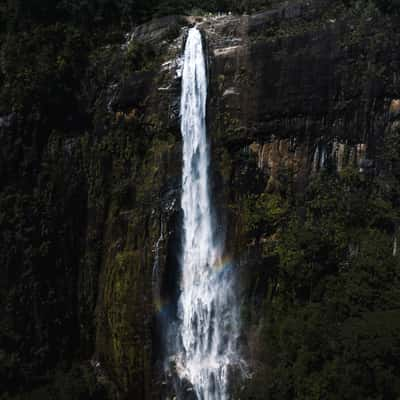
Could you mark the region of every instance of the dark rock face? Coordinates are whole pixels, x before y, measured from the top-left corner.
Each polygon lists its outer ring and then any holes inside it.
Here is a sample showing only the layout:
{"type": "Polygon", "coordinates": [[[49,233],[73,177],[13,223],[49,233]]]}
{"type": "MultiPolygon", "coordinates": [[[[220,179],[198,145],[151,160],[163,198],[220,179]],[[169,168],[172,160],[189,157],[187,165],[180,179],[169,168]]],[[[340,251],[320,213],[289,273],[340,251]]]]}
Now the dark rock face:
{"type": "MultiPolygon", "coordinates": [[[[226,232],[226,252],[235,262],[240,283],[239,297],[243,310],[243,351],[254,379],[238,384],[237,398],[266,399],[323,399],[324,387],[313,374],[324,365],[333,375],[330,385],[341,388],[343,372],[337,377],[329,360],[315,357],[298,366],[304,354],[295,353],[309,338],[295,342],[293,325],[301,325],[310,336],[320,337],[325,346],[347,355],[354,336],[361,335],[351,323],[357,320],[357,330],[375,318],[386,328],[388,318],[395,317],[394,295],[373,292],[387,302],[380,309],[356,307],[345,318],[326,308],[310,318],[305,310],[330,303],[335,309],[349,308],[330,293],[331,287],[350,285],[352,260],[390,238],[390,250],[383,246],[381,254],[393,253],[385,273],[373,270],[368,258],[354,261],[354,270],[366,264],[382,281],[386,275],[396,282],[398,224],[387,210],[398,210],[399,148],[399,35],[394,17],[382,16],[376,9],[345,9],[341,2],[316,1],[288,3],[255,15],[197,18],[205,37],[209,67],[208,131],[212,154],[212,193],[217,206],[219,227],[226,232]],[[309,320],[341,335],[339,339],[307,330],[309,320]],[[386,187],[390,201],[368,203],[375,193],[375,187],[386,187]],[[360,210],[369,208],[382,214],[370,224],[360,210]],[[324,193],[336,202],[338,221],[330,213],[324,193]],[[306,370],[312,382],[298,383],[293,376],[306,370]],[[366,244],[354,238],[371,235],[378,234],[366,244]],[[343,220],[358,228],[352,232],[343,220]],[[289,247],[299,241],[300,250],[289,247]],[[305,315],[301,323],[294,318],[305,315]],[[352,188],[359,190],[352,198],[352,188]]],[[[2,179],[1,209],[14,217],[0,219],[2,234],[0,299],[6,310],[0,317],[0,356],[6,360],[0,367],[0,392],[23,381],[27,398],[50,383],[45,374],[65,360],[64,372],[77,364],[78,368],[64,379],[82,383],[75,375],[83,376],[92,398],[151,399],[173,397],[163,372],[162,336],[167,313],[173,317],[177,291],[180,214],[181,141],[179,129],[180,58],[185,36],[185,27],[193,23],[193,18],[165,17],[136,28],[126,43],[100,48],[91,56],[88,70],[79,89],[79,118],[75,112],[67,135],[51,129],[42,136],[37,128],[30,137],[20,115],[11,109],[0,116],[0,175],[2,179]]],[[[371,333],[371,337],[398,337],[389,330],[371,333]]],[[[385,380],[387,399],[395,398],[395,392],[385,380]]],[[[366,398],[366,393],[355,391],[353,398],[366,398]]],[[[368,387],[370,396],[377,395],[376,388],[368,387]]],[[[394,353],[384,348],[391,361],[394,353]]]]}
{"type": "Polygon", "coordinates": [[[173,293],[164,289],[167,276],[166,269],[170,272],[167,249],[175,246],[169,240],[176,240],[176,235],[180,186],[180,139],[178,115],[174,108],[180,93],[179,81],[175,75],[175,69],[167,63],[171,57],[173,62],[180,48],[179,41],[175,44],[171,35],[171,18],[154,22],[158,27],[150,30],[151,38],[144,32],[149,27],[140,27],[136,30],[137,40],[147,43],[157,37],[157,41],[168,40],[162,50],[156,51],[159,59],[154,69],[132,74],[122,84],[111,107],[120,123],[134,125],[141,121],[135,128],[135,134],[147,137],[141,147],[137,149],[137,173],[127,177],[127,194],[120,205],[110,205],[105,227],[103,268],[100,276],[99,293],[96,309],[96,356],[109,374],[109,379],[116,383],[123,398],[153,398],[160,390],[160,370],[151,366],[160,365],[161,357],[153,352],[160,351],[161,337],[155,330],[159,323],[159,315],[165,311],[172,302],[173,293]]]}
{"type": "Polygon", "coordinates": [[[180,186],[180,137],[177,107],[180,91],[179,79],[175,75],[175,68],[162,64],[170,59],[174,61],[181,48],[180,38],[175,41],[180,30],[180,19],[171,17],[153,22],[149,27],[151,34],[144,32],[148,27],[138,27],[129,43],[107,45],[92,52],[79,89],[80,111],[91,123],[51,130],[45,125],[49,118],[38,115],[34,122],[15,113],[4,113],[0,120],[0,138],[2,145],[0,161],[2,218],[1,223],[2,240],[1,247],[2,277],[0,287],[1,302],[4,307],[0,322],[1,332],[0,392],[15,396],[20,392],[27,398],[106,398],[151,398],[160,390],[153,380],[161,373],[151,366],[156,365],[159,336],[155,330],[156,316],[170,300],[170,289],[165,290],[166,249],[172,246],[179,214],[178,205],[180,186]],[[155,257],[159,257],[159,266],[155,272],[155,257]]]}
{"type": "MultiPolygon", "coordinates": [[[[398,150],[393,134],[398,105],[398,57],[393,53],[391,41],[397,42],[399,38],[394,21],[372,10],[348,11],[340,3],[316,2],[300,2],[255,15],[209,19],[201,25],[207,37],[210,65],[209,133],[213,148],[214,193],[227,229],[227,251],[236,262],[242,285],[243,309],[247,309],[248,315],[244,320],[247,344],[244,349],[254,373],[253,378],[237,398],[319,398],[310,388],[304,388],[295,379],[323,381],[322,386],[329,380],[306,360],[300,368],[302,353],[314,357],[326,368],[336,369],[333,364],[344,362],[341,355],[327,355],[328,341],[315,333],[315,341],[322,340],[322,357],[304,338],[293,340],[296,329],[290,327],[286,338],[280,329],[287,329],[287,324],[301,324],[298,312],[320,321],[325,318],[314,316],[330,308],[326,283],[331,279],[341,281],[341,271],[337,264],[357,265],[358,250],[354,253],[350,238],[344,240],[351,256],[335,256],[333,264],[329,264],[329,245],[320,245],[320,255],[312,254],[308,261],[293,262],[299,272],[290,271],[293,256],[309,250],[297,250],[291,254],[290,230],[295,229],[294,241],[305,249],[311,249],[315,242],[300,238],[317,231],[323,241],[324,223],[322,215],[332,212],[327,209],[320,214],[314,214],[313,186],[320,175],[336,177],[345,185],[347,171],[353,171],[371,196],[386,198],[392,211],[399,206],[392,196],[398,182],[388,170],[398,164],[385,150],[389,141],[398,150]],[[288,360],[287,343],[279,344],[281,340],[293,341],[300,350],[288,360]],[[296,274],[312,277],[308,289],[296,278],[296,274]],[[384,181],[389,185],[385,194],[376,188],[384,181]],[[273,213],[287,215],[276,224],[273,213]],[[303,366],[307,372],[300,379],[295,376],[303,366]],[[320,267],[318,274],[312,273],[315,263],[320,267]],[[307,310],[308,304],[314,304],[315,311],[307,310]],[[336,360],[331,364],[323,357],[331,357],[336,360]]],[[[355,377],[344,378],[341,372],[335,372],[339,387],[328,390],[343,398],[351,386],[357,398],[384,390],[389,398],[395,398],[396,389],[390,383],[383,389],[373,385],[360,389],[355,377]]],[[[353,222],[364,235],[368,229],[385,234],[387,244],[385,266],[399,264],[390,257],[393,233],[397,228],[395,211],[389,224],[374,224],[367,229],[363,219],[371,220],[380,212],[371,210],[371,215],[353,222]]],[[[324,325],[337,330],[338,336],[325,333],[343,352],[348,350],[342,331],[327,317],[324,325]]],[[[396,301],[390,305],[370,304],[363,312],[382,310],[381,319],[388,310],[396,307],[396,301]]],[[[354,322],[336,309],[334,318],[349,327],[354,322]]],[[[320,197],[329,192],[330,177],[317,188],[320,197]]],[[[347,205],[346,218],[357,213],[356,206],[347,205]]],[[[368,204],[367,196],[360,191],[355,196],[363,203],[368,204]]],[[[338,240],[334,228],[327,238],[327,243],[338,240]]],[[[379,341],[393,336],[383,329],[379,341]]],[[[350,231],[352,226],[346,222],[343,229],[350,231]]],[[[357,335],[354,325],[349,335],[357,335]]],[[[337,208],[333,213],[338,217],[341,212],[337,208]]],[[[354,191],[353,183],[345,190],[354,191]]],[[[373,245],[365,239],[364,246],[373,245]]]]}
{"type": "Polygon", "coordinates": [[[0,117],[0,128],[10,128],[16,119],[16,115],[15,113],[11,113],[11,114],[4,116],[0,117]]]}
{"type": "MultiPolygon", "coordinates": [[[[328,146],[334,142],[331,155],[339,164],[338,155],[333,154],[341,144],[345,146],[365,145],[369,154],[373,154],[385,128],[388,102],[393,96],[394,82],[389,80],[395,75],[396,59],[387,44],[379,40],[385,23],[382,19],[366,21],[342,14],[342,10],[312,2],[296,5],[252,16],[212,22],[209,29],[213,31],[209,36],[213,53],[211,71],[213,92],[211,110],[216,109],[217,117],[230,121],[230,126],[221,129],[225,134],[225,145],[240,146],[254,144],[263,146],[274,141],[287,143],[287,151],[291,152],[290,159],[302,158],[302,169],[311,170],[316,145],[321,144],[328,146]],[[361,36],[368,26],[373,26],[368,38],[361,36]]],[[[265,157],[262,163],[273,164],[265,157]]],[[[260,147],[258,157],[264,153],[260,147]]]]}
{"type": "Polygon", "coordinates": [[[133,74],[128,77],[127,81],[125,81],[119,92],[110,104],[110,107],[115,111],[122,110],[126,111],[130,109],[139,107],[142,103],[146,96],[148,92],[154,76],[154,72],[148,71],[141,71],[133,74]]]}

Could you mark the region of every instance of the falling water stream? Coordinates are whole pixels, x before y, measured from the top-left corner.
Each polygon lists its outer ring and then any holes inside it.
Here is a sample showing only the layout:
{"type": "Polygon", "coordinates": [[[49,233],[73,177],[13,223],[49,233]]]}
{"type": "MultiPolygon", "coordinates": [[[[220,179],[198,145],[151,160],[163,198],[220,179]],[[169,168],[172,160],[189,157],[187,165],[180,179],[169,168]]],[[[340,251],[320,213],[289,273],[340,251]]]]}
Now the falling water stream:
{"type": "Polygon", "coordinates": [[[183,164],[181,205],[183,212],[183,236],[181,260],[181,290],[178,305],[178,331],[176,349],[177,372],[181,380],[188,381],[199,400],[224,400],[229,398],[228,391],[229,372],[237,357],[238,319],[233,283],[233,273],[231,263],[223,261],[223,249],[215,233],[213,222],[213,213],[209,190],[209,156],[206,132],[206,115],[207,81],[205,59],[200,31],[196,27],[189,30],[185,49],[182,76],[181,119],[181,130],[183,141],[183,164]]]}

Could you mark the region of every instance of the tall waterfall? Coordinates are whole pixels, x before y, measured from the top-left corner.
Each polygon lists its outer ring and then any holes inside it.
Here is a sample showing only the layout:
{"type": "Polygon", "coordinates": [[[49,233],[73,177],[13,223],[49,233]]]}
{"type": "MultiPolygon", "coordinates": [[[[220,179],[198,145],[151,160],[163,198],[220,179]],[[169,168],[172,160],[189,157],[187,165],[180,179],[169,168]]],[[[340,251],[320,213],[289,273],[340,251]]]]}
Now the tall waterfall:
{"type": "Polygon", "coordinates": [[[227,391],[229,372],[237,357],[238,318],[233,285],[233,273],[230,263],[223,260],[223,251],[213,229],[212,206],[209,193],[209,158],[206,131],[206,109],[207,87],[206,67],[201,34],[197,28],[190,28],[185,49],[182,77],[181,118],[181,131],[183,139],[183,166],[181,207],[183,211],[183,237],[181,261],[181,292],[178,304],[178,317],[179,321],[177,345],[177,371],[181,379],[189,381],[199,400],[224,400],[229,397],[227,391]]]}

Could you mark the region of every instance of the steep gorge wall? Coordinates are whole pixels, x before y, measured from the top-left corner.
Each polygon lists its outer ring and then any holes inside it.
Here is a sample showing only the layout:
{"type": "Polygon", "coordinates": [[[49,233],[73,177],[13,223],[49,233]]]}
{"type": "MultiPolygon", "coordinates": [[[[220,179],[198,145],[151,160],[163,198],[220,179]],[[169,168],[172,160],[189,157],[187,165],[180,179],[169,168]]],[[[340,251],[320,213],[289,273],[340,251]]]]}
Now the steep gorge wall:
{"type": "Polygon", "coordinates": [[[85,114],[78,119],[74,110],[64,110],[73,122],[51,130],[45,141],[31,128],[22,115],[2,104],[0,124],[3,217],[1,221],[5,239],[1,251],[5,279],[0,293],[7,312],[1,317],[2,375],[11,398],[17,394],[21,380],[28,398],[78,398],[79,393],[96,398],[158,398],[166,387],[162,371],[162,323],[166,314],[173,313],[177,287],[176,276],[180,215],[181,140],[179,129],[179,63],[186,27],[196,20],[205,35],[209,64],[208,130],[212,154],[213,195],[218,208],[220,228],[226,231],[227,257],[235,262],[242,287],[240,295],[244,328],[243,349],[252,377],[237,388],[240,398],[323,398],[330,391],[342,398],[365,398],[366,394],[386,393],[386,398],[395,398],[397,325],[391,328],[387,321],[397,320],[398,255],[393,249],[398,228],[399,130],[398,122],[399,60],[396,52],[400,39],[395,17],[381,15],[374,7],[346,9],[341,2],[318,1],[286,4],[256,15],[185,18],[168,17],[140,26],[125,43],[105,45],[91,53],[89,67],[82,76],[78,107],[85,114]],[[374,347],[379,343],[390,371],[387,376],[372,366],[364,373],[355,360],[383,365],[379,354],[370,354],[361,346],[374,347]],[[56,385],[72,386],[70,391],[61,395],[52,385],[55,378],[56,385]],[[359,377],[345,371],[345,363],[360,371],[359,377]],[[57,370],[59,375],[45,377],[48,370],[57,370]],[[355,356],[349,349],[359,347],[361,352],[355,356]],[[359,293],[350,285],[358,281],[359,293]],[[381,278],[377,288],[373,276],[381,278]],[[381,328],[370,328],[376,320],[381,328]],[[78,372],[67,372],[73,364],[78,372]]]}
{"type": "MultiPolygon", "coordinates": [[[[139,28],[122,42],[106,44],[80,57],[88,59],[87,69],[81,75],[70,106],[79,108],[80,114],[68,108],[54,110],[47,105],[45,93],[37,106],[29,97],[25,101],[39,107],[37,119],[30,121],[32,110],[19,111],[10,99],[20,93],[4,86],[2,108],[5,112],[1,119],[2,227],[3,240],[1,249],[3,274],[1,294],[5,310],[1,322],[1,395],[7,398],[21,395],[27,398],[92,398],[125,397],[151,398],[153,390],[152,366],[155,361],[152,338],[154,314],[162,311],[162,285],[155,291],[155,258],[158,251],[160,260],[164,260],[168,239],[176,230],[181,163],[178,101],[180,86],[173,70],[160,66],[169,56],[174,61],[182,45],[170,43],[177,37],[182,20],[168,17],[139,28]]],[[[38,50],[38,60],[19,60],[21,68],[38,88],[46,77],[41,62],[48,62],[49,73],[54,74],[48,49],[38,50]]],[[[55,62],[61,63],[66,54],[60,54],[55,62]]],[[[47,86],[52,88],[55,83],[49,79],[47,86]]],[[[22,96],[29,95],[22,87],[22,96]]],[[[12,48],[10,40],[5,46],[12,48]]]]}
{"type": "Polygon", "coordinates": [[[294,3],[251,16],[218,18],[202,23],[209,42],[211,87],[209,131],[213,146],[215,192],[227,223],[227,245],[230,256],[238,265],[242,288],[242,314],[245,327],[245,351],[253,371],[252,379],[237,396],[248,398],[361,398],[384,393],[384,398],[396,398],[397,374],[381,373],[376,365],[385,365],[388,372],[393,364],[389,360],[397,354],[398,325],[388,328],[385,321],[396,318],[398,303],[395,287],[390,282],[397,279],[398,254],[396,248],[398,229],[398,154],[397,111],[399,59],[395,50],[399,37],[395,17],[383,16],[371,6],[347,9],[340,3],[319,1],[294,3]],[[365,349],[370,346],[380,348],[384,357],[365,349]],[[358,372],[348,372],[346,365],[352,365],[358,372]],[[389,292],[394,296],[390,301],[385,297],[389,292]]]}

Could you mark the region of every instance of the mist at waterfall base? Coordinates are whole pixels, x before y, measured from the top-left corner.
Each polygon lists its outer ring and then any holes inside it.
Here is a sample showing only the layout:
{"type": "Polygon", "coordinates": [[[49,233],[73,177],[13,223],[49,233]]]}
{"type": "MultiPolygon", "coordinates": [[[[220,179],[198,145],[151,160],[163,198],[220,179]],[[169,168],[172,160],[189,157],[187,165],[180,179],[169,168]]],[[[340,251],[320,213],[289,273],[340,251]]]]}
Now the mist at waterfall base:
{"type": "Polygon", "coordinates": [[[182,213],[181,242],[179,260],[179,270],[180,282],[177,301],[175,321],[171,321],[167,330],[166,368],[177,380],[176,390],[179,399],[218,400],[229,399],[229,379],[234,366],[240,364],[238,347],[239,331],[239,318],[236,297],[233,263],[224,254],[223,241],[216,232],[213,216],[214,212],[210,198],[209,181],[209,149],[207,141],[206,122],[207,84],[206,64],[200,30],[195,27],[189,30],[185,47],[182,75],[181,114],[181,130],[183,142],[183,161],[181,207],[182,213]]]}

